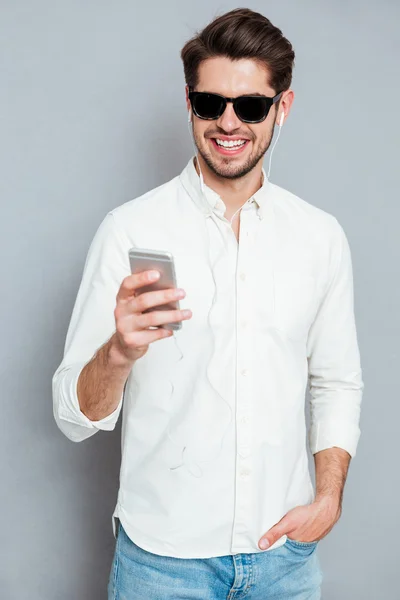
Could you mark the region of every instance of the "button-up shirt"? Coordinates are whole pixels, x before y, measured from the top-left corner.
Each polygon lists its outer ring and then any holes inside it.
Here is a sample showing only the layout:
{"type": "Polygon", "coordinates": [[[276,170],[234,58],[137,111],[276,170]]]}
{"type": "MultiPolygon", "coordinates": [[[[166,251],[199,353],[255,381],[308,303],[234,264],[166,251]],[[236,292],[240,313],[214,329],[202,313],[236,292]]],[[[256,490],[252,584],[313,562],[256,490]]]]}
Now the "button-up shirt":
{"type": "MultiPolygon", "coordinates": [[[[263,184],[241,207],[239,242],[225,213],[226,207],[220,196],[207,185],[202,188],[192,157],[179,175],[149,192],[110,211],[101,222],[90,246],[65,343],[64,357],[53,377],[54,416],[60,429],[72,441],[81,441],[102,430],[113,430],[122,409],[122,456],[119,493],[112,521],[115,535],[117,517],[134,543],[153,553],[184,558],[204,558],[238,553],[263,552],[258,546],[259,538],[295,506],[311,503],[315,496],[309,470],[307,442],[313,454],[336,445],[354,457],[360,434],[359,423],[363,386],[353,307],[353,281],[351,257],[346,235],[335,217],[268,180],[263,168],[263,184]],[[178,286],[187,292],[179,307],[191,309],[192,315],[173,336],[150,343],[147,353],[134,363],[117,408],[102,420],[93,422],[81,412],[77,394],[77,380],[82,369],[115,331],[114,311],[118,289],[130,270],[128,252],[131,247],[170,251],[174,258],[178,286]],[[307,384],[310,390],[310,430],[306,428],[305,399],[307,384]]],[[[264,552],[286,543],[286,534],[264,552]]]]}

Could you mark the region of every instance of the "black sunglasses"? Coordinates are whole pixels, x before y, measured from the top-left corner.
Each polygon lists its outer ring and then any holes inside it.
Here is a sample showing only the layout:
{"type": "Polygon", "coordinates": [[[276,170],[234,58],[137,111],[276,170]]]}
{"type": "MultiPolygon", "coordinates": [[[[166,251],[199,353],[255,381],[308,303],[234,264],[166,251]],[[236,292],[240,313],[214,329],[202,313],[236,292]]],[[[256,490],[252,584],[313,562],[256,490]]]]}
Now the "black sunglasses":
{"type": "Polygon", "coordinates": [[[261,95],[244,95],[233,98],[225,97],[221,95],[213,93],[193,91],[191,87],[188,94],[194,114],[201,119],[212,120],[218,119],[223,113],[228,102],[232,102],[235,113],[240,120],[247,123],[258,123],[264,121],[272,105],[279,100],[283,92],[282,91],[273,97],[269,97],[261,95]]]}

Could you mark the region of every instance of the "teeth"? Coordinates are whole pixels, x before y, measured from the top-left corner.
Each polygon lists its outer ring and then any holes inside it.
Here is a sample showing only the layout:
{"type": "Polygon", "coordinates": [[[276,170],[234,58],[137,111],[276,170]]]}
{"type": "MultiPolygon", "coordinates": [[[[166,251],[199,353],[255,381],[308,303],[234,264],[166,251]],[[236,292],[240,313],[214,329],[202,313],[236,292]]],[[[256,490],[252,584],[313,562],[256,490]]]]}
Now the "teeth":
{"type": "Polygon", "coordinates": [[[247,140],[238,140],[232,141],[232,140],[228,142],[229,141],[224,141],[219,139],[215,139],[216,143],[221,146],[226,147],[241,146],[246,143],[247,140]]]}

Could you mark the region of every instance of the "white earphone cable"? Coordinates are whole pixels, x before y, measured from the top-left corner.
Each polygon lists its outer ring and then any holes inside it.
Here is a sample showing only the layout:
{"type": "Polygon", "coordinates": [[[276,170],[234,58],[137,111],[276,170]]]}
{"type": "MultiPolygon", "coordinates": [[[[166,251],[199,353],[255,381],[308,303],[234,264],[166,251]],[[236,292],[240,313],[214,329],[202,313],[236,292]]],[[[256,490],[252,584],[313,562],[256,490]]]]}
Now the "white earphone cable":
{"type": "MultiPolygon", "coordinates": [[[[184,454],[187,446],[184,446],[182,450],[182,462],[178,465],[169,468],[170,470],[174,470],[185,465],[193,476],[198,477],[202,477],[202,470],[197,463],[186,462],[184,454]]],[[[192,143],[195,151],[196,160],[199,170],[200,187],[203,194],[205,193],[204,188],[204,180],[198,157],[198,151],[195,144],[193,132],[190,127],[191,119],[191,108],[188,114],[188,126],[192,143]]],[[[271,164],[272,154],[278,140],[282,126],[284,117],[284,113],[282,113],[279,125],[279,132],[271,151],[269,158],[269,166],[267,178],[269,178],[271,164]]],[[[232,409],[223,396],[218,392],[222,399],[227,405],[230,411],[230,419],[222,438],[220,448],[222,448],[223,441],[231,423],[232,419],[232,409]]],[[[184,357],[178,343],[175,330],[173,330],[173,338],[180,354],[179,362],[184,357]]],[[[169,425],[168,427],[168,438],[176,445],[180,445],[171,438],[169,425]]],[[[231,225],[235,216],[244,207],[242,206],[233,215],[230,220],[231,225]]],[[[170,398],[172,397],[174,390],[174,386],[171,380],[170,383],[172,388],[170,398]]],[[[214,280],[215,290],[216,291],[216,283],[212,267],[212,272],[214,280]]],[[[215,292],[213,300],[213,306],[215,302],[216,294],[215,292]]],[[[210,462],[208,460],[201,462],[210,462]]]]}

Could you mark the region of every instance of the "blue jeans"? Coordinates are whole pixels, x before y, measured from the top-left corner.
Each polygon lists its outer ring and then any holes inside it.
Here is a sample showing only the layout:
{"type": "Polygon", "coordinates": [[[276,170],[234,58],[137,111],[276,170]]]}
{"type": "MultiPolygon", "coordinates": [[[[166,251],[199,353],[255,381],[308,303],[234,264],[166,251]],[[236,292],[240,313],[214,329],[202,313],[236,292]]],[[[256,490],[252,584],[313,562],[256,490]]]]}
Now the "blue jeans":
{"type": "Polygon", "coordinates": [[[158,555],[147,551],[136,545],[127,535],[120,522],[108,586],[108,600],[238,600],[242,599],[251,600],[321,600],[322,572],[316,551],[318,542],[306,543],[289,540],[281,547],[268,551],[253,553],[245,553],[208,558],[185,559],[158,555]]]}

